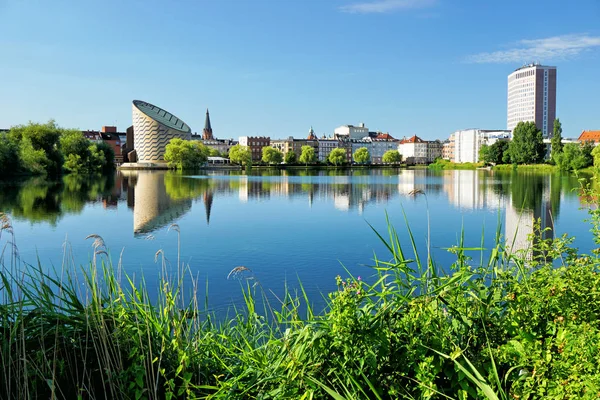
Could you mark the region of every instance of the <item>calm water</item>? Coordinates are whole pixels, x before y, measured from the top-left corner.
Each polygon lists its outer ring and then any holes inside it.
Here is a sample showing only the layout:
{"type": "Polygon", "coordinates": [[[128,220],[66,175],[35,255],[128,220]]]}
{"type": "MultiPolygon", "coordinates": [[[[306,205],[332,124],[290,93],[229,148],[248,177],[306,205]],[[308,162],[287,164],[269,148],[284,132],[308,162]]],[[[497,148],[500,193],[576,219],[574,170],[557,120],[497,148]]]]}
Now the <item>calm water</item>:
{"type": "MultiPolygon", "coordinates": [[[[345,269],[369,279],[374,252],[382,259],[389,258],[382,244],[369,227],[368,222],[384,233],[386,212],[400,233],[406,250],[411,250],[402,212],[407,216],[419,247],[425,256],[427,227],[427,206],[430,212],[433,253],[437,264],[446,269],[454,258],[444,249],[458,243],[460,232],[464,228],[466,247],[479,247],[483,231],[486,246],[492,246],[498,224],[504,236],[514,238],[514,247],[524,246],[533,218],[541,218],[542,224],[558,235],[565,233],[576,236],[576,245],[587,252],[593,245],[577,189],[580,184],[575,176],[532,173],[502,173],[485,171],[377,170],[368,171],[335,171],[303,172],[255,171],[250,175],[212,172],[207,175],[190,176],[160,172],[120,172],[113,177],[90,180],[68,176],[59,182],[47,182],[41,179],[7,183],[0,185],[0,209],[12,217],[19,253],[24,261],[35,264],[38,257],[44,268],[61,267],[65,242],[78,265],[85,265],[91,258],[93,250],[87,234],[103,236],[115,264],[122,255],[122,264],[128,273],[144,276],[150,288],[154,290],[162,267],[154,261],[156,252],[162,249],[169,263],[176,263],[178,237],[170,225],[176,223],[181,231],[181,259],[187,263],[198,280],[201,299],[208,279],[210,308],[221,310],[241,299],[239,280],[226,278],[236,266],[246,266],[267,291],[280,295],[286,283],[293,288],[300,279],[317,307],[323,304],[321,294],[335,289],[335,275],[346,275],[345,269]],[[414,189],[421,189],[427,196],[409,196],[414,189]]],[[[477,260],[481,253],[474,252],[473,257],[477,260]]]]}

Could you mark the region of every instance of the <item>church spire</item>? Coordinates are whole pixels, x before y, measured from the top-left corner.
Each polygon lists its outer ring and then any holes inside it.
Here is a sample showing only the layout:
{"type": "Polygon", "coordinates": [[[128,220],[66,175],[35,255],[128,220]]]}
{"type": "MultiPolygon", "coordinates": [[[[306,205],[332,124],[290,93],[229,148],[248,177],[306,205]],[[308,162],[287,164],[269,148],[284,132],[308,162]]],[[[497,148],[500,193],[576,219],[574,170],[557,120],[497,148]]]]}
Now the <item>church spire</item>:
{"type": "Polygon", "coordinates": [[[203,132],[203,140],[213,140],[213,134],[210,120],[209,111],[207,107],[205,122],[205,124],[203,132]]]}

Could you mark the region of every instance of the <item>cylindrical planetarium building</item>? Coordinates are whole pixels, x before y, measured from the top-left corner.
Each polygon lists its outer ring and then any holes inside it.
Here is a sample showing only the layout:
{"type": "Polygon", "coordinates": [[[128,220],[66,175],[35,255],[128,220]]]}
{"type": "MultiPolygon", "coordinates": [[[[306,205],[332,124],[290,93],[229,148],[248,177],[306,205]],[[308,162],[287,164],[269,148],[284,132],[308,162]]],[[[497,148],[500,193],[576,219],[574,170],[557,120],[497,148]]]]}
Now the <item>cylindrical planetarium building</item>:
{"type": "Polygon", "coordinates": [[[136,151],[138,162],[163,162],[166,146],[171,139],[178,138],[187,140],[191,140],[191,130],[189,126],[181,120],[172,114],[152,104],[138,100],[134,100],[132,106],[134,134],[134,148],[136,151]]]}

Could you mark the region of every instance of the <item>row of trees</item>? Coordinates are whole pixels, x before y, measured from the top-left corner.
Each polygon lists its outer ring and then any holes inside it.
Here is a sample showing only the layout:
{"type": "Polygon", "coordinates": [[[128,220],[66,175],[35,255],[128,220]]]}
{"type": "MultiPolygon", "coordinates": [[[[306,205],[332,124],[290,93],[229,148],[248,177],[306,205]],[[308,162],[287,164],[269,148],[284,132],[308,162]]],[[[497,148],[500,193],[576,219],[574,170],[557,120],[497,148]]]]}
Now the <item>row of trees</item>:
{"type": "MultiPolygon", "coordinates": [[[[480,161],[493,164],[505,164],[509,163],[520,164],[533,164],[543,162],[547,153],[546,146],[543,142],[542,132],[537,127],[534,122],[521,122],[514,128],[512,141],[497,141],[492,146],[482,145],[479,154],[480,161]]],[[[577,170],[588,167],[593,164],[600,167],[600,148],[594,148],[593,143],[576,143],[562,144],[562,125],[559,119],[555,119],[553,126],[553,133],[551,141],[551,153],[549,162],[557,165],[560,170],[566,171],[577,170]]]]}
{"type": "MultiPolygon", "coordinates": [[[[193,169],[201,167],[207,160],[209,156],[221,155],[215,149],[211,149],[197,141],[188,141],[180,139],[172,139],[166,147],[165,158],[170,168],[185,169],[193,169]]],[[[285,155],[279,150],[273,147],[267,146],[262,148],[262,162],[272,165],[277,165],[282,163],[291,164],[299,163],[307,165],[317,163],[318,159],[313,146],[302,146],[300,157],[295,152],[289,151],[285,155]]],[[[248,167],[252,167],[252,154],[249,148],[238,144],[231,148],[228,155],[231,162],[248,167]]],[[[326,160],[337,167],[346,163],[346,149],[337,148],[332,150],[326,160]]],[[[366,164],[370,162],[371,156],[367,148],[363,147],[356,150],[353,156],[355,163],[366,164]]],[[[389,164],[396,164],[402,162],[402,156],[395,150],[389,150],[382,157],[383,162],[389,164]]]]}
{"type": "MultiPolygon", "coordinates": [[[[267,164],[274,165],[282,163],[284,160],[286,164],[293,164],[298,162],[307,165],[317,163],[317,157],[315,150],[312,146],[302,146],[299,158],[294,151],[288,151],[285,155],[279,150],[272,147],[263,147],[262,152],[262,161],[267,164]]],[[[231,148],[229,156],[231,161],[238,164],[247,165],[251,164],[251,154],[249,150],[243,146],[237,145],[231,148]]],[[[327,161],[335,166],[339,166],[346,163],[346,150],[339,148],[332,150],[328,156],[327,161]]],[[[365,146],[356,150],[353,156],[355,163],[364,164],[370,163],[371,155],[365,146]]],[[[383,157],[383,162],[392,164],[402,162],[402,157],[396,150],[388,150],[383,157]]]]}
{"type": "Polygon", "coordinates": [[[0,175],[31,174],[35,175],[44,174],[57,175],[64,171],[71,173],[93,173],[112,169],[114,165],[114,150],[105,142],[93,143],[84,137],[82,132],[78,130],[61,128],[51,119],[48,123],[42,124],[30,122],[26,125],[15,126],[7,133],[0,134],[0,175]]]}

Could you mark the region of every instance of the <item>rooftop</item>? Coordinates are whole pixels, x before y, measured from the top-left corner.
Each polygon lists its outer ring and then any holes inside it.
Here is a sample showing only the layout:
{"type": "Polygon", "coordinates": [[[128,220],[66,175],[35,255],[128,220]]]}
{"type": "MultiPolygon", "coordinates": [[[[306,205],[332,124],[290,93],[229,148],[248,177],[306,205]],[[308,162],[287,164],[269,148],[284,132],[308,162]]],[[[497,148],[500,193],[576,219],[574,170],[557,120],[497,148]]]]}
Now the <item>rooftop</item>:
{"type": "Polygon", "coordinates": [[[172,114],[152,104],[139,100],[134,100],[133,105],[139,110],[145,114],[149,117],[162,124],[168,127],[185,133],[190,133],[191,131],[190,127],[185,123],[181,120],[172,114]]]}
{"type": "Polygon", "coordinates": [[[515,70],[514,72],[524,69],[533,68],[533,67],[546,68],[552,68],[556,69],[556,67],[554,66],[545,66],[537,62],[535,63],[526,64],[516,69],[515,70]]]}
{"type": "Polygon", "coordinates": [[[409,143],[424,143],[424,141],[420,138],[417,136],[415,135],[410,138],[407,139],[405,138],[401,140],[400,144],[409,143]]]}
{"type": "Polygon", "coordinates": [[[600,142],[600,130],[595,130],[597,131],[582,131],[581,135],[579,136],[578,141],[583,142],[600,142]]]}

